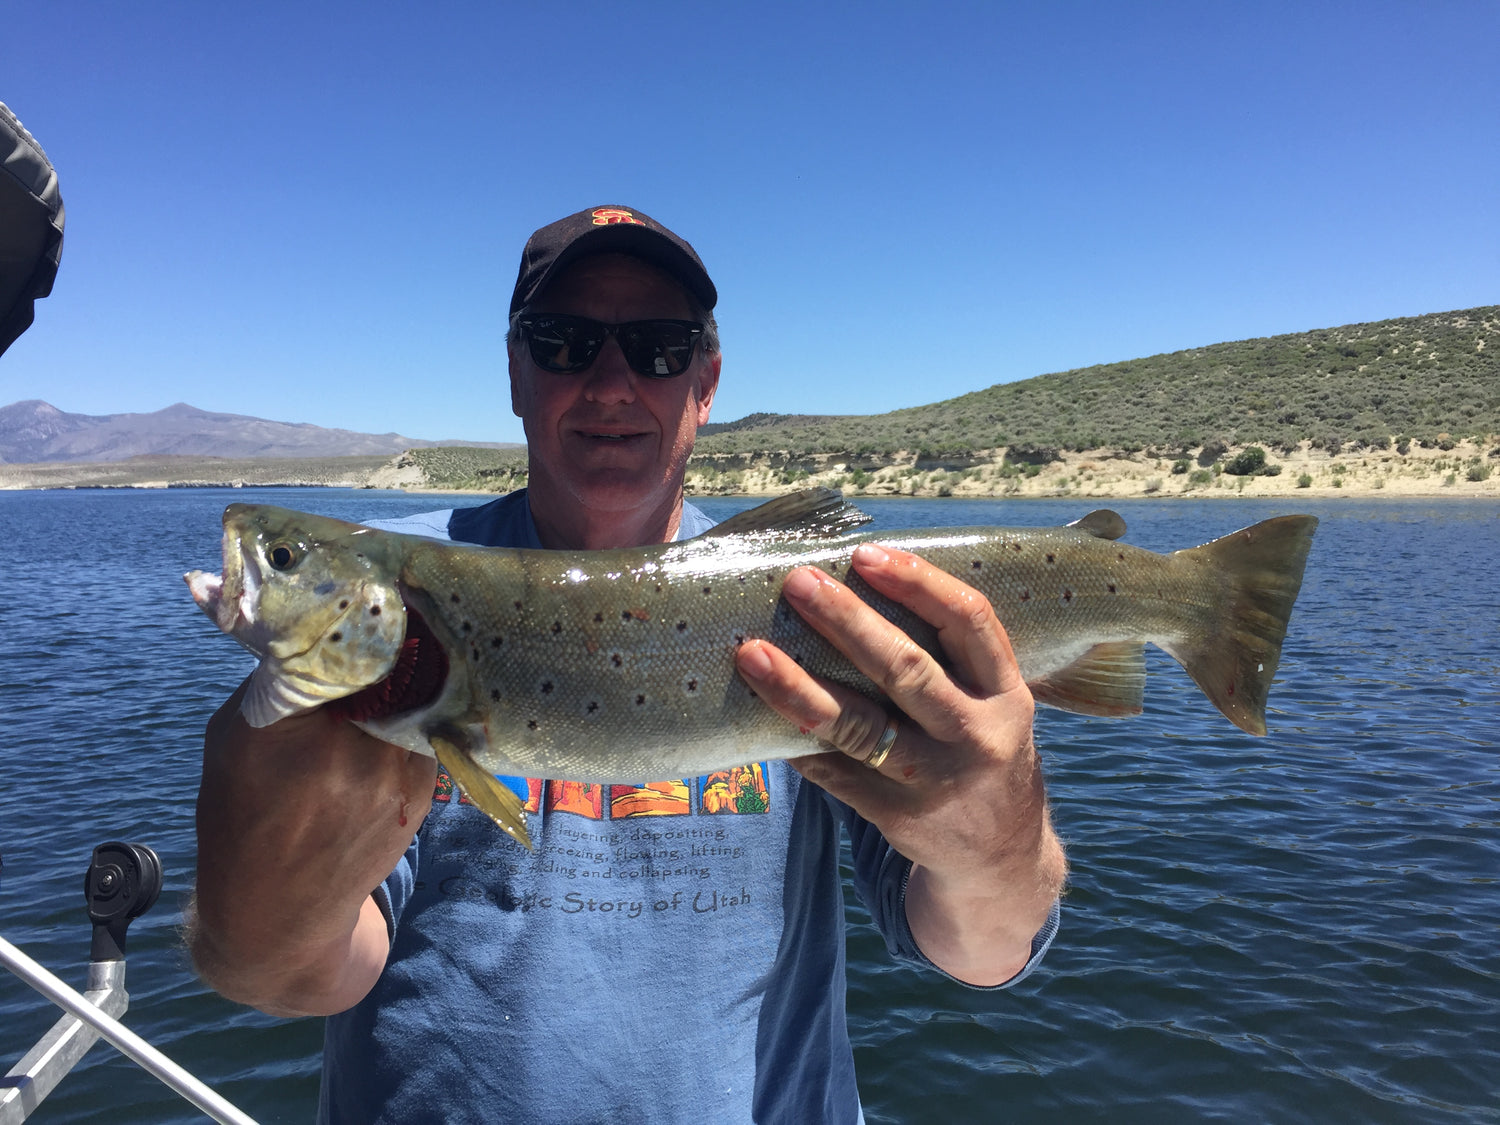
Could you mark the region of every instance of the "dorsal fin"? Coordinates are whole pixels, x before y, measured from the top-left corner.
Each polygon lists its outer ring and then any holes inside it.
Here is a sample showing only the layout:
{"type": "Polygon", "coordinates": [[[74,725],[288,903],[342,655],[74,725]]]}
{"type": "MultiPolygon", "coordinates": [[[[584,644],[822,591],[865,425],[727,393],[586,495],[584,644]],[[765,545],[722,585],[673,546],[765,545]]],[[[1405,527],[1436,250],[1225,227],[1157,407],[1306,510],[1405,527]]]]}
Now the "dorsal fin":
{"type": "Polygon", "coordinates": [[[800,536],[824,537],[833,538],[870,521],[872,517],[844,501],[841,492],[831,489],[820,487],[802,490],[779,497],[759,506],[736,514],[704,533],[701,538],[774,532],[794,533],[800,536]]]}
{"type": "Polygon", "coordinates": [[[1117,540],[1124,536],[1127,530],[1125,522],[1121,516],[1112,510],[1098,509],[1065,526],[1079,529],[1099,538],[1109,540],[1117,540]]]}

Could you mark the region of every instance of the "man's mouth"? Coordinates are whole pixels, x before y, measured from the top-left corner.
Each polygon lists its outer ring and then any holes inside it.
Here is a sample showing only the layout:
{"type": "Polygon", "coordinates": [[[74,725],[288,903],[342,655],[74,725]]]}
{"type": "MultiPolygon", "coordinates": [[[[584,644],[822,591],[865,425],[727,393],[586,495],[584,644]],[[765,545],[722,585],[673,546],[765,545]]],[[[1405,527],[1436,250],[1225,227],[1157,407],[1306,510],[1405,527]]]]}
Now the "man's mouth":
{"type": "Polygon", "coordinates": [[[580,430],[575,432],[586,441],[610,444],[623,444],[642,439],[648,436],[645,432],[630,432],[596,431],[580,430]]]}

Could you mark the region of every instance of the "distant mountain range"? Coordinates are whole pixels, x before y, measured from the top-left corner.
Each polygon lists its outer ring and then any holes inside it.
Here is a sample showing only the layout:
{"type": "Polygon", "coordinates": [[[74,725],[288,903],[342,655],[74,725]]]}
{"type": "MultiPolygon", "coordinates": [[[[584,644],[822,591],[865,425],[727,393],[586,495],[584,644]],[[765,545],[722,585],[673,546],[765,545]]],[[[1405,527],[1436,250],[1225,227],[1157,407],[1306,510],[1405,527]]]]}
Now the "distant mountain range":
{"type": "Polygon", "coordinates": [[[181,402],[156,412],[93,415],[65,412],[41,400],[26,400],[0,408],[0,462],[16,464],[55,462],[105,462],[151,455],[233,458],[292,458],[398,454],[408,449],[457,445],[520,449],[514,444],[419,440],[394,433],[372,434],[205,411],[181,402]]]}

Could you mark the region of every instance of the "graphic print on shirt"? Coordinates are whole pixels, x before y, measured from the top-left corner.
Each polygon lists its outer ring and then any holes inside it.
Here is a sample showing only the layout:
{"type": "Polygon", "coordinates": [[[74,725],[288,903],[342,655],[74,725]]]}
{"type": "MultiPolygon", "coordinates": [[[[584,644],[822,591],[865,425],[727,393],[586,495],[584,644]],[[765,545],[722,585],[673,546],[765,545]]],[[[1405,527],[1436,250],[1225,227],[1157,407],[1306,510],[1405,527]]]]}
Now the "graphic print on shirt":
{"type": "Polygon", "coordinates": [[[609,786],[611,819],[654,816],[673,816],[690,815],[692,811],[692,792],[690,779],[674,780],[637,785],[623,784],[609,786]]]}
{"type": "MultiPolygon", "coordinates": [[[[547,813],[567,812],[593,820],[622,820],[640,817],[763,813],[769,811],[770,797],[765,778],[764,763],[752,763],[694,778],[632,785],[624,784],[604,786],[594,783],[534,779],[506,776],[499,779],[522,798],[525,811],[533,814],[543,807],[543,793],[547,813]],[[694,787],[700,795],[694,803],[694,787]]],[[[433,801],[450,802],[456,787],[447,772],[439,766],[433,801]]],[[[460,804],[473,805],[468,796],[460,794],[460,804]]]]}
{"type": "MultiPolygon", "coordinates": [[[[753,763],[699,777],[636,785],[599,784],[504,777],[500,779],[522,798],[529,814],[543,814],[535,824],[536,851],[530,853],[509,842],[494,851],[494,833],[477,818],[429,817],[421,832],[443,858],[429,872],[432,888],[445,898],[469,903],[490,902],[503,911],[554,913],[565,918],[629,923],[658,916],[711,920],[743,919],[778,908],[776,895],[756,892],[751,874],[763,862],[774,866],[784,844],[760,851],[761,828],[774,833],[792,809],[764,763],[753,763]],[[460,855],[476,866],[448,868],[460,855]]],[[[471,804],[440,766],[434,797],[438,808],[471,804]]]]}

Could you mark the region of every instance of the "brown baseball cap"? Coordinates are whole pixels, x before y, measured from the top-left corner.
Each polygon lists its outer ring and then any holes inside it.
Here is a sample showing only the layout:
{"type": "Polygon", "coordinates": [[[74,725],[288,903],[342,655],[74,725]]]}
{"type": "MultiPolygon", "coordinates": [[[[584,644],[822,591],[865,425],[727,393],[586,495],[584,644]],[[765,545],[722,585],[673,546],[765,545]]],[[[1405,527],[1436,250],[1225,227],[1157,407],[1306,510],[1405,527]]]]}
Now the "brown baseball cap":
{"type": "Polygon", "coordinates": [[[709,311],[717,304],[717,290],[691,244],[637,209],[610,204],[583,210],[537,230],[526,243],[510,308],[511,315],[528,305],[564,267],[581,258],[602,253],[623,253],[645,260],[670,274],[709,311]]]}

